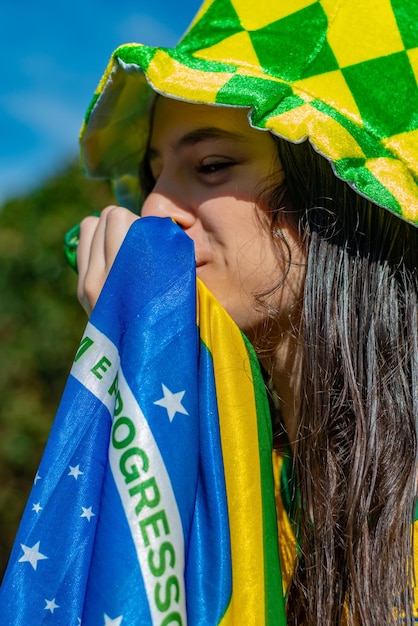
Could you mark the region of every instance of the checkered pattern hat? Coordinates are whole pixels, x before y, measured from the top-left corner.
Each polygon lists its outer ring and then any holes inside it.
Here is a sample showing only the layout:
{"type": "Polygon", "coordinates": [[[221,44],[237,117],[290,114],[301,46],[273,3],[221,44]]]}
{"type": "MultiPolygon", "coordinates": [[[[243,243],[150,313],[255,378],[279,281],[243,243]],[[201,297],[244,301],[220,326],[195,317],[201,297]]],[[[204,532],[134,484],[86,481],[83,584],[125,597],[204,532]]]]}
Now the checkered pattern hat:
{"type": "Polygon", "coordinates": [[[123,45],[115,51],[88,110],[81,134],[82,159],[88,175],[113,179],[120,202],[134,209],[139,207],[138,166],[143,157],[148,135],[148,103],[153,92],[191,102],[248,107],[251,126],[271,132],[292,142],[300,142],[308,138],[314,147],[332,163],[336,175],[350,184],[356,191],[412,223],[418,226],[418,1],[411,0],[206,0],[186,34],[174,49],[157,48],[134,44],[123,45]]]}

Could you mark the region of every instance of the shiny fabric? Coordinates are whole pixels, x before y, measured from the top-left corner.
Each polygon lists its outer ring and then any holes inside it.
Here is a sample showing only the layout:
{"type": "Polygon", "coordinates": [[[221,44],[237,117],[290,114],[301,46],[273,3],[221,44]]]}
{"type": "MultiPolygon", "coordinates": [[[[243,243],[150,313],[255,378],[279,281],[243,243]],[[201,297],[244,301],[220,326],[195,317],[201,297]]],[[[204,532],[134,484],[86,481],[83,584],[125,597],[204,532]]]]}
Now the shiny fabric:
{"type": "Polygon", "coordinates": [[[187,33],[175,48],[167,49],[131,44],[120,46],[114,53],[87,112],[81,135],[81,150],[84,166],[89,175],[113,179],[121,203],[138,212],[141,200],[137,172],[145,151],[148,134],[149,101],[154,92],[185,101],[221,105],[248,107],[250,124],[296,143],[309,139],[315,149],[330,161],[336,174],[362,195],[416,225],[418,221],[418,7],[416,0],[263,0],[206,0],[187,33]]]}
{"type": "Polygon", "coordinates": [[[145,218],[133,224],[115,262],[77,352],[68,382],[20,527],[0,593],[0,624],[10,626],[51,624],[125,626],[183,626],[284,626],[285,619],[277,539],[271,452],[272,440],[270,418],[262,377],[253,350],[229,316],[201,283],[196,284],[193,241],[169,219],[145,218]]]}

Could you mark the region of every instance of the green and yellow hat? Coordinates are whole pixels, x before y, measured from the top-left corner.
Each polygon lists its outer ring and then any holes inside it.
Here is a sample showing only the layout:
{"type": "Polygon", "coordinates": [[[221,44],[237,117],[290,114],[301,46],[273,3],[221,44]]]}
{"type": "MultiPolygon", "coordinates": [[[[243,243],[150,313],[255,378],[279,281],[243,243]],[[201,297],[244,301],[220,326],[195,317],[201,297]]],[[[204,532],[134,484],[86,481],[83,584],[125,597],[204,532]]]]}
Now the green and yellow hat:
{"type": "Polygon", "coordinates": [[[81,135],[82,162],[89,176],[113,179],[120,202],[135,210],[140,206],[138,167],[144,155],[149,130],[148,109],[152,92],[191,102],[250,108],[249,121],[254,128],[267,129],[276,135],[296,143],[309,139],[315,149],[331,162],[337,176],[346,181],[359,193],[418,226],[418,1],[411,0],[206,0],[186,34],[175,48],[158,48],[135,44],[122,45],[114,53],[86,115],[81,135]]]}

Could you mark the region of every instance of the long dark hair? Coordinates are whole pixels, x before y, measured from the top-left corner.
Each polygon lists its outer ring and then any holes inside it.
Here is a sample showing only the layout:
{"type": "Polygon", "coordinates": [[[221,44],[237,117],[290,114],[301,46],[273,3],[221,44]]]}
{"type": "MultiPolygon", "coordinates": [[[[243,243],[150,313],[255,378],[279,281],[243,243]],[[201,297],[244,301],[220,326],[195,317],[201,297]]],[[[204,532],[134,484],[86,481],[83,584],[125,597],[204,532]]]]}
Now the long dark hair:
{"type": "MultiPolygon", "coordinates": [[[[288,594],[287,607],[289,625],[335,626],[344,623],[360,625],[395,623],[413,624],[413,552],[411,526],[414,518],[417,476],[418,360],[418,268],[418,229],[361,197],[335,176],[327,162],[306,143],[297,145],[275,139],[286,176],[288,198],[307,249],[307,261],[302,322],[304,337],[300,423],[293,457],[302,506],[300,511],[301,537],[300,553],[288,594]]],[[[272,217],[272,231],[277,232],[283,217],[277,191],[267,194],[272,217]]]]}

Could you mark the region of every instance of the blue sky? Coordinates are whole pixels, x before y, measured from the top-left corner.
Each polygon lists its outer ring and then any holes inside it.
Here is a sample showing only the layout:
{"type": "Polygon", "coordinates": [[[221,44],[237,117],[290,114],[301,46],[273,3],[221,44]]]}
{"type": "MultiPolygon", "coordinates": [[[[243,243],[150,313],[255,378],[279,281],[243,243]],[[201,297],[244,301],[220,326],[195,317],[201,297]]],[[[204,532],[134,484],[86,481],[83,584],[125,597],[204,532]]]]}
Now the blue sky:
{"type": "Polygon", "coordinates": [[[77,152],[78,134],[86,108],[113,50],[120,44],[135,41],[151,45],[174,45],[186,29],[201,4],[200,0],[73,0],[66,2],[46,0],[2,0],[0,10],[0,47],[2,51],[2,81],[0,89],[0,204],[10,197],[24,193],[39,184],[77,152]]]}

